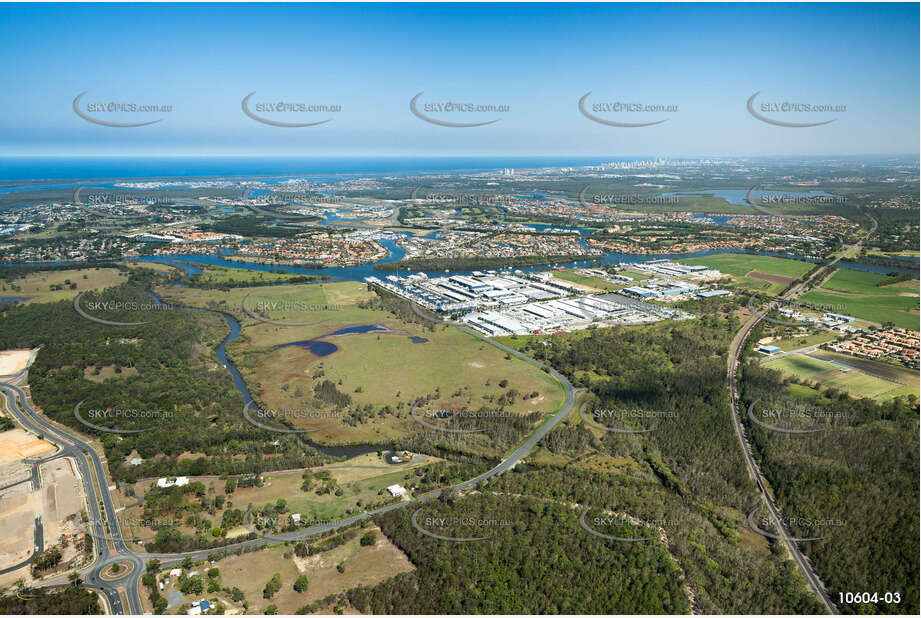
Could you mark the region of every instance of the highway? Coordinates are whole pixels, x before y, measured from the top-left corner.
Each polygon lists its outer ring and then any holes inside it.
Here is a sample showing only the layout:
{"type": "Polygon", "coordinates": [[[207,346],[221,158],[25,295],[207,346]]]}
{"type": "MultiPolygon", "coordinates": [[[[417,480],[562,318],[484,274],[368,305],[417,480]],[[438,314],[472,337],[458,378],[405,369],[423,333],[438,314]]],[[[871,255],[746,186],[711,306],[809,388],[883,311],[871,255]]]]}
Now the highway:
{"type": "MultiPolygon", "coordinates": [[[[127,547],[121,535],[105,473],[98,455],[86,441],[49,423],[31,407],[25,393],[16,385],[26,383],[27,370],[8,383],[0,382],[10,410],[23,426],[56,444],[62,452],[54,456],[70,456],[76,461],[86,490],[96,548],[97,559],[93,566],[82,570],[86,587],[100,590],[104,593],[114,614],[142,614],[142,608],[138,584],[149,560],[158,558],[164,566],[179,562],[189,555],[195,560],[206,560],[211,553],[241,549],[252,549],[285,541],[293,541],[339,529],[378,515],[434,499],[449,490],[465,490],[514,468],[537,444],[550,431],[567,416],[574,406],[576,390],[564,376],[550,367],[522,353],[461,326],[455,327],[514,356],[545,370],[559,381],[565,393],[565,401],[560,410],[547,420],[518,447],[489,471],[449,488],[439,489],[411,499],[336,521],[288,533],[254,539],[216,548],[181,553],[163,554],[134,552],[127,547]],[[116,580],[103,580],[100,575],[104,569],[115,562],[131,562],[131,571],[116,580]],[[91,461],[98,480],[101,496],[97,495],[86,456],[91,461]],[[123,588],[128,602],[127,613],[118,589],[123,588]],[[100,498],[105,509],[104,518],[99,509],[100,498]],[[114,546],[114,551],[109,548],[109,542],[114,546]]],[[[60,587],[63,576],[38,584],[47,587],[60,587]]],[[[442,322],[421,314],[427,320],[442,322]]],[[[23,563],[12,568],[22,568],[23,563]]]]}
{"type": "MultiPolygon", "coordinates": [[[[58,447],[62,455],[72,458],[84,483],[87,507],[90,515],[89,525],[93,532],[97,564],[85,574],[87,586],[101,590],[107,597],[114,613],[125,613],[116,585],[101,579],[98,574],[109,562],[113,561],[106,539],[112,537],[118,559],[134,563],[134,572],[139,572],[143,564],[140,559],[135,557],[120,538],[120,531],[113,502],[107,486],[107,478],[101,461],[95,450],[86,442],[74,435],[64,431],[47,421],[31,407],[25,393],[15,384],[24,382],[28,372],[24,372],[10,382],[0,382],[0,387],[5,397],[8,410],[28,430],[43,436],[58,447]],[[97,494],[89,461],[102,494],[97,494]],[[98,506],[101,500],[105,511],[104,517],[98,506]],[[106,533],[107,527],[112,534],[106,533]]],[[[141,614],[140,596],[128,594],[129,608],[131,614],[141,614]]]]}
{"type": "MultiPolygon", "coordinates": [[[[757,313],[747,321],[733,339],[729,355],[727,376],[730,393],[730,409],[736,434],[745,457],[750,477],[756,482],[763,502],[767,508],[789,552],[806,577],[810,586],[822,602],[828,612],[834,614],[840,613],[828,594],[824,585],[814,570],[807,557],[802,554],[772,496],[768,490],[766,482],[755,460],[742,423],[742,408],[740,400],[737,380],[740,357],[746,341],[754,329],[773,309],[773,303],[766,310],[757,313]]],[[[872,227],[866,236],[853,245],[844,247],[834,259],[807,279],[795,285],[780,297],[786,300],[792,300],[808,290],[818,277],[827,275],[851,248],[858,247],[875,232],[877,223],[874,218],[872,227]]]]}

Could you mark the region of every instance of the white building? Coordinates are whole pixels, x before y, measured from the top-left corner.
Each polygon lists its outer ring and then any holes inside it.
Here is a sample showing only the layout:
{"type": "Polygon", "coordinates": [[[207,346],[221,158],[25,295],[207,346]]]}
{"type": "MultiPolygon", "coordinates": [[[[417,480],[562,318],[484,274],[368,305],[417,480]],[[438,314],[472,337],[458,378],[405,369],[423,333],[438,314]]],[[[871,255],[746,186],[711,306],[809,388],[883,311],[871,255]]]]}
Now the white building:
{"type": "Polygon", "coordinates": [[[403,496],[407,495],[407,490],[400,485],[394,484],[386,488],[389,493],[394,497],[399,496],[403,496]]]}

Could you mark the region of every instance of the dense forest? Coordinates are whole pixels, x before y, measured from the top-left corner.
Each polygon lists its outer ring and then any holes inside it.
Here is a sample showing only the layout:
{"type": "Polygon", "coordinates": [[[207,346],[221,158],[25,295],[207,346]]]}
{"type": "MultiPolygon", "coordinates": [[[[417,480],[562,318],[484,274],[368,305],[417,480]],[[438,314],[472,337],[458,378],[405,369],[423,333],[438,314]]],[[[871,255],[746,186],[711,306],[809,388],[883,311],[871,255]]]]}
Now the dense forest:
{"type": "MultiPolygon", "coordinates": [[[[642,410],[660,413],[645,427],[622,417],[603,420],[600,424],[653,431],[631,434],[602,431],[586,424],[577,410],[546,436],[542,448],[512,470],[455,502],[439,506],[435,515],[456,517],[482,513],[482,518],[512,521],[514,525],[489,531],[492,536],[482,542],[449,542],[428,537],[412,527],[411,513],[391,513],[379,518],[383,531],[408,555],[418,569],[372,588],[349,591],[349,602],[360,611],[417,613],[502,612],[635,613],[696,611],[700,613],[819,613],[822,609],[795,564],[784,557],[781,545],[750,530],[745,516],[758,502],[755,485],[749,478],[730,422],[725,374],[729,339],[738,326],[732,299],[699,304],[707,312],[697,320],[642,327],[599,329],[519,341],[528,353],[547,361],[589,392],[584,415],[592,418],[591,410],[642,410]],[[643,523],[645,530],[609,522],[596,530],[621,537],[644,536],[652,540],[640,543],[604,539],[587,532],[578,522],[583,512],[643,523]]],[[[462,538],[482,536],[463,529],[431,530],[437,534],[462,538]]],[[[426,503],[418,521],[425,521],[430,514],[426,503]]]]}
{"type": "MultiPolygon", "coordinates": [[[[77,315],[70,301],[13,306],[0,314],[0,349],[42,347],[28,376],[33,400],[48,416],[83,433],[96,435],[104,445],[113,479],[130,482],[143,477],[170,475],[237,474],[319,465],[328,460],[296,437],[270,435],[245,422],[242,415],[243,398],[214,356],[213,348],[227,335],[227,324],[218,314],[180,309],[99,313],[105,319],[124,322],[150,321],[140,326],[110,326],[89,321],[77,315]],[[74,409],[82,401],[80,416],[94,425],[135,433],[117,433],[95,430],[77,420],[74,409]],[[135,451],[145,461],[137,466],[128,465],[126,458],[135,451]]],[[[151,304],[138,279],[96,295],[86,294],[81,302],[85,308],[103,300],[151,304]]]]}
{"type": "Polygon", "coordinates": [[[760,467],[773,488],[776,499],[795,538],[820,538],[799,542],[836,603],[840,592],[880,592],[879,604],[842,605],[843,613],[919,613],[919,519],[919,441],[917,408],[907,408],[903,399],[879,404],[869,399],[855,400],[844,393],[833,391],[816,392],[783,379],[779,373],[750,362],[742,372],[742,397],[746,409],[754,403],[753,414],[760,421],[766,409],[774,413],[769,425],[809,432],[792,434],[773,430],[742,416],[760,467]],[[900,604],[887,605],[882,597],[885,592],[900,592],[900,604]]]}
{"type": "Polygon", "coordinates": [[[96,592],[84,588],[75,586],[71,586],[58,590],[37,589],[29,591],[21,597],[17,595],[6,597],[0,597],[0,614],[13,615],[95,615],[103,613],[96,592]]]}
{"type": "Polygon", "coordinates": [[[611,613],[689,613],[690,603],[683,591],[681,572],[663,545],[656,543],[615,543],[585,533],[580,526],[577,513],[567,506],[526,498],[515,498],[489,494],[472,494],[460,499],[449,497],[421,505],[416,520],[438,534],[460,538],[487,537],[481,541],[459,542],[444,541],[420,533],[412,524],[412,508],[389,513],[379,519],[383,532],[405,552],[417,568],[371,588],[360,588],[349,591],[349,601],[364,613],[442,614],[501,613],[515,614],[542,613],[600,614],[611,613]],[[448,519],[448,527],[433,527],[431,522],[441,518],[448,519]]]}

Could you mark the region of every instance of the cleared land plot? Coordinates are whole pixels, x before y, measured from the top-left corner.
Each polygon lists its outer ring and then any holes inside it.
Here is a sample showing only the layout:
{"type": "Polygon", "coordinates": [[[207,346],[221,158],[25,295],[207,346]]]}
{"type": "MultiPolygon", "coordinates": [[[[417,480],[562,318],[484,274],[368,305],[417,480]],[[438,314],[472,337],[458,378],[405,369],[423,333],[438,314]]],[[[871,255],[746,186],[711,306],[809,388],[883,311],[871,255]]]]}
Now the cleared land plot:
{"type": "Polygon", "coordinates": [[[681,262],[693,265],[701,264],[735,276],[745,276],[754,271],[764,275],[777,275],[794,279],[801,276],[813,268],[813,264],[803,261],[767,256],[744,254],[717,254],[710,256],[682,259],[681,262]]]}
{"type": "Polygon", "coordinates": [[[217,284],[232,282],[260,283],[266,285],[283,282],[304,276],[290,273],[275,273],[251,270],[212,266],[199,267],[204,271],[196,278],[200,283],[217,284]]]}
{"type": "Polygon", "coordinates": [[[98,366],[98,373],[96,366],[87,366],[84,370],[84,378],[93,382],[100,383],[112,378],[121,378],[138,375],[138,370],[134,367],[119,367],[120,371],[116,371],[116,365],[98,366]]]}
{"type": "Polygon", "coordinates": [[[34,522],[36,513],[41,513],[42,506],[39,494],[32,491],[31,484],[25,483],[5,490],[0,496],[0,568],[8,567],[24,559],[32,553],[34,533],[34,522]]]}
{"type": "Polygon", "coordinates": [[[0,281],[0,295],[28,297],[27,303],[42,302],[53,302],[66,299],[71,299],[81,292],[116,286],[128,280],[128,274],[117,269],[100,267],[74,270],[48,271],[35,272],[11,281],[0,281]]]}
{"type": "Polygon", "coordinates": [[[755,270],[753,270],[746,274],[747,277],[764,280],[769,282],[781,284],[785,286],[790,284],[795,278],[786,276],[765,273],[755,270]]]}
{"type": "Polygon", "coordinates": [[[835,340],[838,335],[831,331],[821,331],[820,333],[789,336],[779,340],[772,341],[771,344],[779,347],[786,352],[810,346],[818,345],[824,343],[835,340]]]}
{"type": "Polygon", "coordinates": [[[77,514],[82,510],[84,505],[82,485],[74,471],[71,461],[65,458],[60,458],[42,465],[40,469],[42,480],[43,521],[45,526],[46,538],[53,541],[57,539],[61,533],[64,521],[69,517],[77,514]]]}
{"type": "Polygon", "coordinates": [[[293,614],[301,607],[336,593],[360,586],[371,586],[414,568],[405,555],[374,526],[361,530],[357,537],[334,549],[304,558],[285,559],[283,554],[291,549],[287,547],[276,547],[218,561],[214,566],[220,569],[222,586],[237,587],[243,591],[252,611],[263,614],[269,605],[276,605],[280,614],[293,614]],[[270,599],[263,599],[263,588],[275,572],[281,575],[282,589],[270,599]],[[374,530],[379,538],[374,545],[362,547],[359,543],[360,536],[367,530],[374,530]],[[302,574],[310,581],[307,591],[298,594],[293,588],[294,581],[302,574]],[[336,567],[341,564],[345,569],[341,574],[336,567]]]}
{"type": "Polygon", "coordinates": [[[850,365],[868,374],[888,380],[898,382],[916,389],[921,385],[918,371],[880,361],[868,359],[862,359],[845,354],[827,350],[817,350],[810,355],[850,365]]]}
{"type": "MultiPolygon", "coordinates": [[[[327,471],[343,490],[341,497],[332,492],[319,494],[315,491],[324,483],[315,479],[313,489],[306,492],[301,489],[303,483],[302,470],[265,473],[263,487],[238,488],[231,494],[224,494],[225,481],[213,476],[190,477],[190,481],[203,483],[209,496],[226,495],[229,504],[208,517],[216,526],[220,523],[224,510],[231,508],[245,509],[250,503],[255,507],[276,503],[279,498],[286,501],[289,513],[299,513],[303,521],[334,520],[346,517],[349,510],[357,512],[366,505],[386,499],[389,495],[381,496],[381,491],[389,485],[400,484],[408,489],[412,488],[416,470],[441,460],[428,456],[423,461],[405,466],[394,466],[384,463],[374,453],[310,470],[314,472],[327,471]]],[[[128,537],[151,541],[156,533],[149,528],[141,528],[130,523],[142,519],[143,506],[128,509],[119,514],[123,534],[128,537]]],[[[157,479],[143,479],[134,486],[137,496],[144,496],[155,484],[157,479]]],[[[228,532],[228,536],[248,533],[241,527],[228,532]]],[[[193,529],[183,526],[179,529],[190,534],[193,529]]]]}
{"type": "Polygon", "coordinates": [[[14,375],[19,373],[28,367],[32,354],[32,350],[8,350],[0,352],[0,376],[5,376],[14,375]]]}
{"type": "Polygon", "coordinates": [[[376,415],[353,427],[334,419],[294,418],[296,428],[315,429],[310,438],[321,443],[377,443],[402,436],[419,426],[409,416],[410,404],[419,397],[433,396],[428,406],[446,408],[498,409],[497,400],[513,388],[520,394],[505,409],[512,413],[551,412],[562,405],[564,398],[560,384],[537,367],[516,358],[456,328],[439,325],[432,331],[417,323],[406,322],[387,311],[358,306],[377,297],[362,284],[351,282],[264,287],[224,292],[172,288],[162,292],[172,303],[202,306],[215,301],[223,309],[240,316],[244,337],[228,346],[230,355],[264,408],[298,410],[317,405],[313,398],[316,386],[329,379],[340,392],[351,397],[351,406],[371,406],[377,412],[389,405],[391,414],[376,415]],[[262,308],[269,319],[286,322],[310,322],[302,326],[281,326],[256,320],[242,313],[242,300],[250,293],[249,308],[262,308]],[[276,347],[280,345],[319,339],[338,348],[327,356],[319,356],[304,346],[276,347]],[[343,328],[380,324],[394,332],[375,332],[330,336],[343,328]],[[423,338],[427,341],[415,344],[411,337],[423,338]],[[525,400],[524,394],[538,394],[525,400]]]}
{"type": "Polygon", "coordinates": [[[883,400],[894,397],[906,388],[900,384],[864,373],[856,368],[845,371],[843,367],[823,360],[800,354],[792,354],[781,358],[766,362],[765,366],[826,387],[830,387],[845,391],[857,398],[868,398],[883,400]]]}
{"type": "Polygon", "coordinates": [[[736,285],[744,289],[771,295],[776,295],[788,286],[790,282],[808,272],[814,266],[809,263],[796,260],[765,256],[742,254],[720,254],[706,257],[684,259],[680,261],[693,265],[702,264],[733,276],[736,285]]]}
{"type": "Polygon", "coordinates": [[[874,273],[852,270],[840,269],[822,285],[823,289],[834,291],[849,293],[884,296],[893,295],[897,296],[911,291],[918,292],[919,284],[918,279],[885,285],[877,285],[894,279],[890,277],[874,273]]]}
{"type": "Polygon", "coordinates": [[[577,285],[587,289],[587,291],[592,291],[596,290],[609,291],[619,289],[625,286],[627,283],[616,284],[599,277],[582,275],[575,271],[566,270],[568,271],[551,271],[554,277],[577,285]]]}
{"type": "Polygon", "coordinates": [[[841,307],[836,312],[878,323],[892,322],[897,326],[919,331],[919,314],[918,281],[914,280],[885,286],[876,286],[877,283],[885,281],[889,277],[872,273],[840,269],[817,290],[810,291],[801,297],[801,301],[819,306],[841,307]]]}
{"type": "Polygon", "coordinates": [[[39,457],[53,453],[56,449],[52,444],[39,438],[35,435],[18,428],[0,433],[0,467],[29,457],[39,457]]]}

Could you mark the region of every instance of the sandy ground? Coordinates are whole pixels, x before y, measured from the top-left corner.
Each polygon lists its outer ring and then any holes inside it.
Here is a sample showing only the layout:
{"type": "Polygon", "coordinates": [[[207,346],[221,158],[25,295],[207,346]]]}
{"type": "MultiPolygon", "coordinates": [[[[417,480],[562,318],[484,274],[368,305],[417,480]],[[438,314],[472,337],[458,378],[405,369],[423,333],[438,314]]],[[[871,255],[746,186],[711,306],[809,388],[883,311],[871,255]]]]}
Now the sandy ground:
{"type": "Polygon", "coordinates": [[[73,468],[72,462],[68,459],[62,458],[42,465],[40,471],[42,479],[42,496],[43,518],[45,525],[45,538],[50,543],[57,542],[63,529],[62,525],[67,518],[79,513],[83,507],[83,488],[73,468]]]}
{"type": "Polygon", "coordinates": [[[29,362],[32,356],[32,350],[8,350],[6,351],[0,351],[0,376],[14,375],[24,370],[29,366],[29,362]]]}
{"type": "Polygon", "coordinates": [[[22,560],[32,553],[32,546],[35,514],[41,511],[41,501],[38,494],[32,491],[31,484],[25,483],[8,489],[0,496],[0,568],[8,566],[22,560]]]}
{"type": "Polygon", "coordinates": [[[788,284],[794,281],[794,277],[790,277],[765,273],[755,270],[747,272],[745,276],[782,284],[788,284]]]}
{"type": "Polygon", "coordinates": [[[54,452],[55,448],[51,443],[37,438],[34,434],[29,433],[21,429],[17,428],[0,433],[0,467],[19,461],[25,458],[44,456],[54,452]]]}
{"type": "MultiPolygon", "coordinates": [[[[0,569],[27,558],[32,552],[35,513],[41,513],[44,529],[45,548],[58,543],[62,532],[77,532],[72,518],[83,509],[84,503],[82,486],[70,460],[62,458],[44,464],[39,468],[43,487],[38,491],[34,491],[30,483],[19,484],[4,491],[0,496],[0,569]]],[[[74,557],[77,553],[72,544],[64,551],[65,560],[74,557]]],[[[11,582],[28,573],[28,566],[10,575],[16,575],[11,582]]],[[[0,581],[0,587],[9,579],[5,575],[0,581]]]]}

